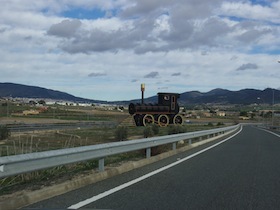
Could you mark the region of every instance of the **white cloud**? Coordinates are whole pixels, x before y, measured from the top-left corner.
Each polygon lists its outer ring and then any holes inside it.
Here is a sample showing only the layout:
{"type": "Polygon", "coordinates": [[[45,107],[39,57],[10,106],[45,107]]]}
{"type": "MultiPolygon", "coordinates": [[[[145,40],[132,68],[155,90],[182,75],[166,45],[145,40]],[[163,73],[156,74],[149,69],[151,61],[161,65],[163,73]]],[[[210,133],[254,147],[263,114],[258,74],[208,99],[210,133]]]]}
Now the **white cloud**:
{"type": "Polygon", "coordinates": [[[140,97],[139,87],[141,83],[146,83],[146,96],[155,95],[159,89],[167,88],[171,92],[184,92],[190,90],[207,91],[218,87],[237,90],[243,88],[252,88],[279,87],[278,68],[280,36],[279,17],[280,1],[264,5],[257,5],[252,3],[215,0],[206,1],[202,0],[175,1],[159,0],[152,1],[135,0],[131,1],[123,0],[112,1],[38,0],[33,2],[22,0],[2,0],[0,11],[0,67],[1,73],[0,82],[12,82],[40,86],[67,92],[82,97],[104,100],[122,100],[140,97]],[[76,8],[103,10],[111,16],[95,19],[80,19],[62,16],[66,12],[76,8]]]}
{"type": "Polygon", "coordinates": [[[220,13],[227,16],[232,16],[232,17],[249,19],[256,20],[266,21],[276,23],[280,23],[280,15],[278,11],[279,11],[276,5],[277,4],[272,4],[272,8],[267,5],[264,6],[259,4],[255,5],[250,3],[236,2],[227,2],[225,1],[222,5],[220,9],[220,13]]]}

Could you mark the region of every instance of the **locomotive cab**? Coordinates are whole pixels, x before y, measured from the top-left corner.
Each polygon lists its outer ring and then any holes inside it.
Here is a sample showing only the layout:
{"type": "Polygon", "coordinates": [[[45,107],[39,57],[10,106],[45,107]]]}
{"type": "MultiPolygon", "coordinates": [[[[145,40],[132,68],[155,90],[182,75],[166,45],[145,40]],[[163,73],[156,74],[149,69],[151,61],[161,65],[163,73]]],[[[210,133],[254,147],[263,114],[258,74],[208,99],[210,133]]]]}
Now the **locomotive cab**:
{"type": "Polygon", "coordinates": [[[179,111],[179,107],[177,101],[180,96],[180,94],[174,93],[158,93],[158,104],[165,106],[168,106],[170,111],[171,112],[177,114],[179,111]]]}

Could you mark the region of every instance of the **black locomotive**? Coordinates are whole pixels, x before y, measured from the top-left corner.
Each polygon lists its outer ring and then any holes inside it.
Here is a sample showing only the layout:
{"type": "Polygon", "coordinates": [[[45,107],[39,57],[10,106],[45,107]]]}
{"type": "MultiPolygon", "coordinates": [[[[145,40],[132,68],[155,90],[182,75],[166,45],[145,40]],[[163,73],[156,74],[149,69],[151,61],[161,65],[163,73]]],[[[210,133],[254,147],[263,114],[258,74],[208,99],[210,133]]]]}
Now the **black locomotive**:
{"type": "Polygon", "coordinates": [[[142,97],[142,103],[130,103],[129,106],[129,111],[130,115],[133,115],[135,122],[137,126],[147,126],[148,124],[152,124],[156,123],[160,126],[166,126],[170,124],[175,124],[179,125],[183,124],[183,119],[181,115],[177,113],[179,113],[179,106],[177,101],[180,96],[180,94],[174,93],[158,93],[158,103],[156,104],[145,104],[143,100],[143,94],[142,97]]]}

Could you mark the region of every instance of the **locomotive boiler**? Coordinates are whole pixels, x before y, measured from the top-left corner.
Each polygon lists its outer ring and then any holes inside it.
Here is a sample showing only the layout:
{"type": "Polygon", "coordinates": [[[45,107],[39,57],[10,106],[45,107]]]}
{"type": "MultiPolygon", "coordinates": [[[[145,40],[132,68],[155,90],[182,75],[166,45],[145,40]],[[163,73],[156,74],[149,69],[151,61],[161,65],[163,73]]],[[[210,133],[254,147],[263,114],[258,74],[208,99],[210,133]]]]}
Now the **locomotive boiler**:
{"type": "Polygon", "coordinates": [[[160,126],[166,126],[170,124],[174,124],[179,125],[183,124],[183,119],[179,112],[178,98],[180,97],[180,94],[174,93],[158,93],[158,102],[155,104],[145,104],[144,101],[144,86],[142,83],[141,87],[142,95],[142,103],[130,103],[129,106],[129,114],[133,116],[136,125],[139,126],[146,126],[150,124],[157,124],[160,126]]]}

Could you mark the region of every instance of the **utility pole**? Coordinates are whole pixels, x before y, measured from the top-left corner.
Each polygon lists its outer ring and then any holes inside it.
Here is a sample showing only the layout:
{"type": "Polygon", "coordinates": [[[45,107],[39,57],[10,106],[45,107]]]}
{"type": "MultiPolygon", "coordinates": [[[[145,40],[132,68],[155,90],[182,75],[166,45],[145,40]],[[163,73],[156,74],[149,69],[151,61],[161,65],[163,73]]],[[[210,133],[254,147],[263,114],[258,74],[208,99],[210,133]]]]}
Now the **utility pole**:
{"type": "Polygon", "coordinates": [[[9,117],[9,101],[7,99],[7,117],[9,117]]]}
{"type": "Polygon", "coordinates": [[[274,126],[274,89],[272,89],[273,93],[272,98],[272,126],[274,126]]]}

